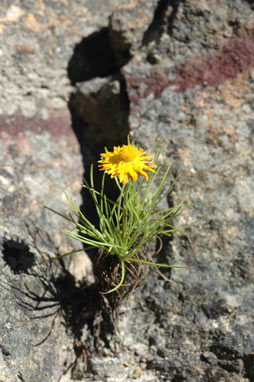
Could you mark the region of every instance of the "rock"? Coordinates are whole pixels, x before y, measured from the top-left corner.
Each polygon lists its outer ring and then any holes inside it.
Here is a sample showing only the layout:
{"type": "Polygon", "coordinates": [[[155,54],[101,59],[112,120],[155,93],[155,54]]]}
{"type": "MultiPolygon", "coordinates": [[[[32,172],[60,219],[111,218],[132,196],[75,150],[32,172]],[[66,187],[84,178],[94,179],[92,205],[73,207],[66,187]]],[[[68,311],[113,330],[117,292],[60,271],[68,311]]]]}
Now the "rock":
{"type": "Polygon", "coordinates": [[[152,22],[153,17],[157,4],[157,0],[151,0],[147,1],[141,0],[133,0],[135,1],[128,2],[114,11],[109,19],[109,36],[111,44],[120,65],[124,65],[142,45],[143,39],[147,28],[152,22]]]}
{"type": "Polygon", "coordinates": [[[175,379],[193,381],[202,380],[244,381],[252,378],[245,361],[246,352],[253,351],[253,327],[250,321],[252,309],[252,277],[254,266],[251,254],[252,242],[252,226],[254,201],[252,194],[253,179],[252,105],[250,100],[253,84],[251,74],[254,67],[250,3],[237,1],[233,3],[225,1],[219,3],[181,1],[168,19],[170,28],[164,30],[159,43],[143,47],[123,69],[130,101],[130,129],[133,139],[150,150],[160,139],[164,144],[168,161],[172,162],[174,171],[181,171],[172,201],[177,204],[184,196],[192,205],[176,223],[183,226],[199,221],[187,229],[189,240],[176,235],[166,250],[170,263],[189,265],[187,270],[172,270],[171,277],[173,284],[157,290],[153,283],[146,283],[142,292],[142,298],[146,295],[154,306],[151,310],[163,328],[157,339],[163,343],[163,352],[170,361],[154,362],[154,368],[165,374],[167,380],[175,379]],[[216,357],[216,364],[202,361],[201,355],[203,350],[212,352],[216,357]],[[154,50],[161,60],[159,64],[147,64],[148,51],[154,50]]]}
{"type": "Polygon", "coordinates": [[[100,8],[96,2],[24,2],[20,5],[10,5],[10,1],[2,0],[0,7],[1,68],[0,117],[0,188],[1,201],[0,224],[1,267],[0,288],[0,381],[14,382],[32,380],[70,382],[77,380],[137,381],[246,382],[253,380],[254,329],[253,324],[253,232],[254,228],[253,165],[253,6],[249,1],[231,0],[201,1],[100,1],[100,8]],[[96,219],[92,205],[81,190],[83,173],[95,162],[104,146],[111,147],[126,141],[128,131],[134,141],[150,152],[155,150],[157,142],[161,141],[165,147],[164,162],[172,164],[172,179],[180,172],[170,203],[176,204],[185,197],[190,205],[175,223],[186,228],[188,238],[179,234],[164,242],[164,249],[158,256],[158,261],[178,265],[188,265],[187,269],[173,269],[163,273],[171,282],[167,282],[151,269],[145,282],[121,309],[116,329],[108,320],[109,310],[99,314],[89,259],[83,251],[73,260],[67,257],[57,263],[41,263],[42,259],[57,256],[82,247],[60,233],[65,224],[60,217],[42,208],[45,204],[63,213],[69,211],[62,190],[67,189],[80,205],[86,206],[92,219],[96,219]]]}
{"type": "Polygon", "coordinates": [[[102,78],[98,78],[82,83],[78,83],[76,87],[77,91],[73,94],[70,102],[71,106],[81,119],[85,123],[93,129],[90,134],[92,140],[97,139],[97,145],[99,145],[99,140],[103,140],[104,145],[111,146],[113,142],[115,144],[123,142],[126,138],[129,129],[128,122],[129,108],[126,96],[126,90],[120,76],[118,77],[102,78]],[[95,129],[97,130],[97,136],[96,138],[95,129]]]}
{"type": "Polygon", "coordinates": [[[60,272],[56,269],[53,273],[46,268],[42,270],[38,264],[50,257],[54,257],[73,249],[73,244],[58,234],[63,224],[60,218],[45,210],[44,204],[63,211],[63,189],[71,183],[73,192],[79,193],[81,178],[81,162],[77,143],[70,127],[70,121],[67,115],[61,114],[44,121],[37,118],[29,119],[21,116],[1,121],[1,185],[0,189],[1,197],[1,266],[2,271],[0,284],[1,294],[1,344],[2,356],[1,367],[9,378],[3,380],[12,382],[21,380],[56,381],[63,373],[62,350],[68,343],[64,328],[61,324],[60,304],[55,287],[60,272]]]}

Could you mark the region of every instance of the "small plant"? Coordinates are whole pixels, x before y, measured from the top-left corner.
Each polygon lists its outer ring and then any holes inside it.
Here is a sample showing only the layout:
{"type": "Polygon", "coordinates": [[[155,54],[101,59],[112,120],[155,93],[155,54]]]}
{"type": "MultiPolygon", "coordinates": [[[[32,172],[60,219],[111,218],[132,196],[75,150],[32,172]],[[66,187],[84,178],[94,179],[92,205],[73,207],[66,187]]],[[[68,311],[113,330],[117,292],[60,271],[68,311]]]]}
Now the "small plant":
{"type": "Polygon", "coordinates": [[[142,149],[128,143],[127,145],[118,146],[111,152],[106,149],[106,152],[101,154],[99,162],[99,169],[104,172],[102,178],[100,191],[94,188],[93,166],[91,166],[90,177],[90,183],[85,180],[84,186],[91,194],[99,219],[99,226],[95,227],[86,217],[75,202],[71,200],[70,195],[66,193],[68,201],[73,213],[65,215],[47,207],[50,210],[56,213],[74,225],[74,230],[63,229],[63,232],[88,246],[83,249],[98,248],[99,266],[98,270],[104,280],[104,284],[109,288],[106,293],[116,292],[122,286],[127,285],[125,279],[134,278],[135,282],[132,286],[137,284],[140,277],[140,266],[146,266],[186,268],[182,266],[173,266],[166,264],[161,264],[151,261],[143,251],[144,246],[153,238],[161,235],[171,236],[174,231],[181,231],[173,225],[172,221],[180,213],[183,203],[167,209],[159,210],[158,205],[172,190],[172,185],[165,187],[169,175],[170,165],[166,170],[160,181],[158,187],[157,185],[162,166],[157,163],[159,155],[149,155],[142,149]],[[116,201],[109,199],[105,192],[104,185],[107,174],[115,181],[119,191],[119,195],[116,201]]]}

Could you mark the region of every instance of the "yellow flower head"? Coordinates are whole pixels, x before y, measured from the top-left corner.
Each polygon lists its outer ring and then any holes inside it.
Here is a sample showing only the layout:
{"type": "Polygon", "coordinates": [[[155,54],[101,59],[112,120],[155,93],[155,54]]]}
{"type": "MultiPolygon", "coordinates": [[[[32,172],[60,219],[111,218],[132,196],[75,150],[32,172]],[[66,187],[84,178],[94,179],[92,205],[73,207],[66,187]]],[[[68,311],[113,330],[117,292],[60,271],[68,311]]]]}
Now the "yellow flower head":
{"type": "Polygon", "coordinates": [[[114,152],[109,152],[106,148],[106,153],[101,153],[101,160],[97,161],[100,162],[99,169],[109,174],[113,178],[119,175],[119,180],[125,184],[127,183],[131,177],[134,181],[137,181],[139,175],[144,176],[148,181],[148,172],[150,171],[155,172],[154,168],[158,166],[153,162],[154,155],[150,156],[147,156],[143,149],[139,148],[133,145],[129,144],[126,145],[114,147],[114,152]]]}

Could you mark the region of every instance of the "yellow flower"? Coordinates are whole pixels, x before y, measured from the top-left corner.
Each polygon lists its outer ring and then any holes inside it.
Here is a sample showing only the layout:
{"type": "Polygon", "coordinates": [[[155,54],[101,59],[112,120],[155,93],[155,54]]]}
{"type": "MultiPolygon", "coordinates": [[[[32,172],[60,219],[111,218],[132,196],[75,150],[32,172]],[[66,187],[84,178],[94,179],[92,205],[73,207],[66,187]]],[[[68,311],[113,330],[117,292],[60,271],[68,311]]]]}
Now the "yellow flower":
{"type": "Polygon", "coordinates": [[[158,166],[153,162],[154,155],[150,156],[140,148],[139,149],[133,145],[130,144],[126,145],[114,147],[114,152],[109,152],[106,148],[106,153],[101,153],[101,160],[97,161],[100,162],[99,169],[109,174],[113,178],[119,175],[119,180],[125,184],[127,183],[131,177],[134,181],[137,181],[139,175],[144,176],[148,181],[148,171],[155,172],[154,168],[158,166]]]}

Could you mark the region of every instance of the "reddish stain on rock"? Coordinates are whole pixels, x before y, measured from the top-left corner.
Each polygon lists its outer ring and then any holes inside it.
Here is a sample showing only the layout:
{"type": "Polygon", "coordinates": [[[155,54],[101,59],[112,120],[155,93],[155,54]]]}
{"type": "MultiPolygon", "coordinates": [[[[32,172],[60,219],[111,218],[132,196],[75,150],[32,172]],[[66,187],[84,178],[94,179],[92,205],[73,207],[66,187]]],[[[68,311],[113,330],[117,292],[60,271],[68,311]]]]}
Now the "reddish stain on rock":
{"type": "Polygon", "coordinates": [[[151,70],[149,77],[143,79],[132,76],[127,80],[129,89],[137,89],[135,94],[130,97],[130,101],[136,106],[139,98],[147,98],[152,92],[157,99],[166,87],[171,86],[175,86],[175,92],[184,93],[188,89],[194,88],[197,86],[215,86],[227,80],[235,77],[240,73],[247,71],[254,66],[254,30],[243,31],[245,32],[241,36],[233,39],[221,49],[221,51],[211,57],[189,61],[186,61],[183,65],[168,69],[158,67],[151,70]],[[145,83],[147,87],[144,92],[139,91],[140,83],[145,83]],[[168,78],[171,73],[175,78],[171,80],[168,78]]]}
{"type": "Polygon", "coordinates": [[[66,112],[67,113],[56,113],[49,118],[50,119],[45,120],[38,116],[31,118],[27,118],[22,115],[18,113],[10,116],[5,116],[7,115],[0,116],[0,136],[4,136],[3,133],[7,133],[9,137],[15,138],[22,133],[27,131],[31,131],[36,134],[41,134],[46,131],[50,133],[53,139],[57,140],[60,136],[64,135],[70,137],[74,137],[74,133],[71,127],[70,115],[66,112]]]}

